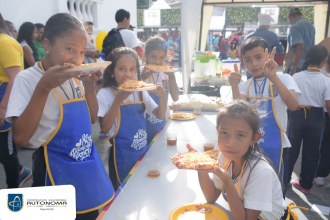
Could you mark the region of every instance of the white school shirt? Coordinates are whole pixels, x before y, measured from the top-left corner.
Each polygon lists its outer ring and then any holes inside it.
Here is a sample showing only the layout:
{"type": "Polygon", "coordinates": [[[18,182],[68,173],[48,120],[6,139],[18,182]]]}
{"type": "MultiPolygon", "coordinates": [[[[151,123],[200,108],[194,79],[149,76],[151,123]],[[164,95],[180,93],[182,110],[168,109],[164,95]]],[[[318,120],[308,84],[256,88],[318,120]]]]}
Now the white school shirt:
{"type": "MultiPolygon", "coordinates": [[[[110,109],[113,103],[115,96],[111,89],[109,88],[101,88],[97,94],[97,99],[99,107],[98,113],[98,117],[99,117],[103,118],[107,113],[110,109]]],[[[151,114],[158,106],[150,96],[147,91],[142,91],[142,95],[144,103],[145,103],[146,109],[145,113],[151,114]]],[[[134,92],[126,98],[123,102],[126,103],[141,101],[139,99],[139,92],[134,92]]],[[[116,128],[118,121],[118,119],[116,118],[115,122],[110,130],[109,130],[108,134],[111,138],[115,133],[116,128]]]]}
{"type": "MultiPolygon", "coordinates": [[[[280,126],[285,130],[287,129],[287,107],[280,96],[276,92],[274,88],[273,87],[274,97],[274,115],[275,113],[277,119],[280,126]]],[[[290,91],[291,90],[295,91],[298,94],[300,94],[300,90],[296,83],[295,82],[289,74],[277,74],[277,75],[286,88],[290,91]]],[[[253,78],[251,78],[245,82],[240,83],[239,87],[241,96],[242,95],[247,96],[248,93],[247,90],[250,83],[249,93],[249,96],[255,96],[255,94],[253,78]]],[[[265,88],[264,90],[263,97],[269,97],[268,92],[269,94],[269,80],[266,80],[265,88]]],[[[284,135],[284,148],[288,148],[291,147],[291,144],[285,132],[284,135]]],[[[259,80],[264,80],[264,78],[259,78],[261,79],[256,79],[259,80]]]]}
{"type": "Polygon", "coordinates": [[[138,39],[134,31],[132,31],[128,29],[123,29],[119,30],[119,31],[122,37],[124,43],[126,47],[133,48],[138,47],[139,45],[138,39]]]}
{"type": "MultiPolygon", "coordinates": [[[[36,86],[43,74],[43,71],[38,67],[38,61],[35,65],[18,73],[15,78],[12,90],[9,99],[6,115],[6,120],[10,122],[12,117],[19,117],[23,112],[29,103],[30,101],[36,86]]],[[[30,147],[35,149],[38,148],[47,141],[50,135],[52,134],[56,127],[59,119],[60,113],[60,107],[57,96],[55,94],[53,88],[48,97],[38,126],[36,130],[29,141],[30,147]]],[[[70,99],[73,98],[72,91],[69,81],[67,79],[61,86],[66,92],[70,99]]],[[[77,92],[80,88],[79,87],[74,80],[72,80],[74,87],[75,96],[77,97],[77,92]]],[[[57,87],[58,94],[60,95],[63,100],[67,99],[63,92],[57,87]]],[[[83,94],[84,91],[78,93],[83,94]]]]}
{"type": "Polygon", "coordinates": [[[320,107],[324,107],[325,100],[330,100],[330,86],[329,81],[322,72],[311,72],[306,70],[293,74],[293,78],[299,87],[301,91],[301,95],[298,97],[298,101],[299,105],[305,106],[320,107]]]}
{"type": "MultiPolygon", "coordinates": [[[[257,210],[261,211],[261,215],[264,219],[271,220],[278,220],[284,215],[284,211],[286,208],[286,204],[283,198],[282,190],[280,181],[277,175],[274,170],[270,165],[270,164],[262,159],[259,160],[255,159],[250,159],[246,165],[246,166],[241,177],[239,189],[238,194],[242,201],[245,208],[248,209],[257,210]]],[[[213,181],[215,185],[218,189],[222,190],[222,182],[219,177],[213,174],[213,181]]],[[[224,156],[220,153],[218,159],[221,167],[224,167],[226,160],[224,156]]],[[[232,177],[232,165],[230,165],[228,171],[232,177]]]]}

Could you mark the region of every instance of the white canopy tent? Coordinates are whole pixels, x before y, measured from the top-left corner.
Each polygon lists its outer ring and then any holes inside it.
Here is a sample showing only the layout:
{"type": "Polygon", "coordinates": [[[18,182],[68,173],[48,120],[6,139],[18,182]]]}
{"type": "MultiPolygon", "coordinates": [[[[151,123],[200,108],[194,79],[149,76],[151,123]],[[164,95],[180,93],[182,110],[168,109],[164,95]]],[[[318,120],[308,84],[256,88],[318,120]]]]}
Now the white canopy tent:
{"type": "Polygon", "coordinates": [[[191,71],[192,56],[195,49],[202,51],[205,46],[213,9],[214,6],[222,7],[245,6],[250,6],[258,4],[271,5],[289,5],[296,6],[313,3],[314,4],[327,2],[328,4],[327,15],[325,27],[325,37],[330,36],[329,31],[329,11],[330,0],[182,0],[181,5],[181,53],[182,61],[181,59],[183,78],[183,87],[184,93],[188,93],[189,83],[189,79],[191,71]]]}
{"type": "Polygon", "coordinates": [[[152,3],[152,4],[149,8],[149,10],[154,10],[167,9],[171,9],[171,8],[168,3],[167,3],[163,0],[157,0],[157,1],[152,3]]]}

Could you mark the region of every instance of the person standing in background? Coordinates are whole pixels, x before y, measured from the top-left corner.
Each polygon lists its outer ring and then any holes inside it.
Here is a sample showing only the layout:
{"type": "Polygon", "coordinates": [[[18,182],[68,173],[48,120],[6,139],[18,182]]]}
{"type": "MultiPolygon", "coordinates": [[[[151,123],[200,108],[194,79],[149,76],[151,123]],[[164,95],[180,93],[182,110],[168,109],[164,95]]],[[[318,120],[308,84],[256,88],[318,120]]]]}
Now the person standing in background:
{"type": "Polygon", "coordinates": [[[5,168],[7,188],[17,188],[21,186],[32,177],[32,173],[30,169],[23,167],[19,162],[16,145],[13,141],[12,135],[11,124],[5,121],[5,115],[7,111],[7,107],[9,98],[14,80],[18,72],[20,72],[23,68],[23,50],[16,40],[8,35],[8,28],[0,13],[0,16],[0,89],[0,157],[0,162],[5,168]]]}
{"type": "Polygon", "coordinates": [[[34,40],[33,41],[34,46],[35,46],[38,59],[38,60],[42,60],[45,56],[45,51],[42,45],[43,36],[44,32],[44,25],[40,23],[36,23],[35,25],[37,32],[37,38],[34,40]]]}
{"type": "Polygon", "coordinates": [[[287,73],[292,75],[300,71],[305,60],[305,57],[310,48],[315,45],[315,30],[314,25],[302,18],[302,12],[297,8],[293,8],[289,10],[288,19],[292,25],[288,37],[288,55],[293,54],[291,60],[287,60],[286,69],[282,72],[287,73]]]}
{"type": "Polygon", "coordinates": [[[271,16],[266,14],[261,14],[261,12],[258,16],[258,22],[259,28],[258,28],[253,32],[245,36],[244,41],[252,37],[260,37],[264,39],[267,43],[268,47],[268,51],[272,51],[273,47],[276,47],[276,54],[281,55],[284,51],[283,47],[280,41],[279,40],[277,35],[273,32],[269,30],[271,23],[273,20],[271,16]]]}
{"type": "Polygon", "coordinates": [[[34,24],[30,22],[24,22],[20,27],[18,33],[17,40],[21,45],[23,49],[24,59],[24,67],[25,69],[34,65],[36,61],[38,61],[37,51],[33,43],[33,42],[37,37],[37,31],[34,24]]]}
{"type": "Polygon", "coordinates": [[[84,63],[95,63],[100,56],[100,51],[97,50],[93,36],[93,31],[94,25],[93,27],[93,22],[89,21],[87,21],[83,23],[86,30],[88,39],[87,38],[87,43],[85,56],[84,63]]]}
{"type": "Polygon", "coordinates": [[[124,42],[125,46],[131,48],[135,50],[140,58],[144,57],[143,56],[143,50],[141,46],[139,44],[138,39],[136,35],[133,31],[129,29],[130,27],[130,12],[127,11],[123,9],[119,9],[116,13],[115,15],[115,19],[117,23],[117,31],[118,29],[120,33],[124,42]]]}
{"type": "Polygon", "coordinates": [[[11,21],[5,20],[6,24],[8,28],[8,35],[16,39],[17,39],[17,34],[18,34],[17,30],[15,26],[11,21]]]}

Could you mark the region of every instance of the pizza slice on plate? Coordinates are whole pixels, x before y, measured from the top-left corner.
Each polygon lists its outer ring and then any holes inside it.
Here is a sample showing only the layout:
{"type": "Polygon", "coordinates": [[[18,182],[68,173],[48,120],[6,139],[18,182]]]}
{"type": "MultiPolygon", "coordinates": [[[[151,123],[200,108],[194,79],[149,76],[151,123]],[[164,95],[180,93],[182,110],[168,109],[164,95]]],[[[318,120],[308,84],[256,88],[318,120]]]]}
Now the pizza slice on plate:
{"type": "Polygon", "coordinates": [[[119,86],[119,89],[124,90],[134,90],[139,91],[151,89],[155,89],[156,87],[157,86],[153,84],[149,84],[142,81],[134,80],[127,80],[119,86]]]}
{"type": "Polygon", "coordinates": [[[191,113],[177,112],[175,113],[174,113],[169,117],[173,120],[188,120],[193,119],[197,116],[191,113]]]}
{"type": "Polygon", "coordinates": [[[210,155],[205,153],[194,151],[191,151],[187,152],[180,152],[174,155],[171,159],[175,166],[180,169],[187,169],[202,170],[206,170],[213,169],[218,163],[218,161],[210,156],[210,155]]]}
{"type": "Polygon", "coordinates": [[[171,66],[165,65],[155,65],[147,64],[145,67],[150,70],[152,71],[159,72],[175,72],[177,69],[171,66]]]}
{"type": "Polygon", "coordinates": [[[103,70],[108,67],[111,63],[110,61],[103,61],[105,62],[94,63],[82,64],[66,70],[62,72],[91,72],[96,71],[103,70]]]}

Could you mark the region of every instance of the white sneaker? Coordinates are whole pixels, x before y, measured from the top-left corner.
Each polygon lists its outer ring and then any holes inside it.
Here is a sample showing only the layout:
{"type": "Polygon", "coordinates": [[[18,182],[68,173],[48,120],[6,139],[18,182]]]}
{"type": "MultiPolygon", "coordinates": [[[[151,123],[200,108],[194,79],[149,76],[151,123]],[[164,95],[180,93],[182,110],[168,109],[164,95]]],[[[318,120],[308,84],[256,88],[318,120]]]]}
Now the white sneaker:
{"type": "Polygon", "coordinates": [[[315,178],[314,179],[314,183],[319,186],[324,186],[325,182],[323,177],[317,177],[315,178]]]}

